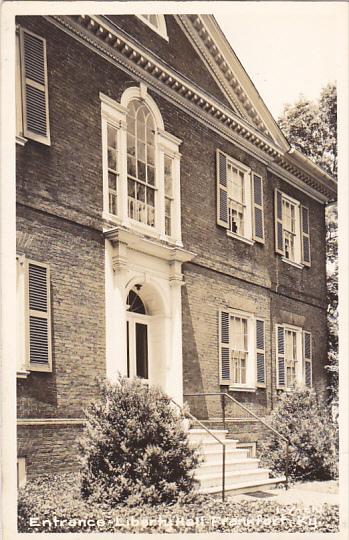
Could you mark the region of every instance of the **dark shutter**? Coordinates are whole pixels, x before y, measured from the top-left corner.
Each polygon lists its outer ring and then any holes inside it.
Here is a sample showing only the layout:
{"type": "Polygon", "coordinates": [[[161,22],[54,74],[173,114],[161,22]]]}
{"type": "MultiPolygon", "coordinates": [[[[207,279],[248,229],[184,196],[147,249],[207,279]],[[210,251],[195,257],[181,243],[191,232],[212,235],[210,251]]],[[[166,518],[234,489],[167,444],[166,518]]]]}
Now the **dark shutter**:
{"type": "Polygon", "coordinates": [[[310,266],[311,262],[310,251],[310,241],[309,218],[309,211],[307,207],[301,206],[301,227],[302,249],[302,261],[305,266],[310,266]]]}
{"type": "Polygon", "coordinates": [[[262,177],[254,173],[252,174],[253,180],[253,238],[259,242],[264,243],[264,226],[263,203],[263,182],[262,177]]]}
{"type": "Polygon", "coordinates": [[[28,314],[29,318],[28,325],[28,332],[29,336],[28,351],[30,369],[34,369],[46,371],[51,371],[51,343],[50,320],[50,285],[49,268],[45,265],[32,262],[28,262],[28,314]]]}
{"type": "Polygon", "coordinates": [[[303,348],[304,370],[304,382],[307,387],[312,387],[312,336],[310,332],[303,331],[303,348]]]}
{"type": "Polygon", "coordinates": [[[257,319],[256,322],[256,364],[257,382],[257,386],[262,385],[260,386],[265,386],[266,381],[265,374],[265,324],[263,320],[257,319]]]}
{"type": "Polygon", "coordinates": [[[277,388],[285,388],[286,382],[285,366],[284,347],[284,327],[281,325],[276,325],[276,339],[277,361],[277,388]]]}
{"type": "Polygon", "coordinates": [[[276,189],[275,192],[275,213],[274,211],[275,217],[275,251],[280,254],[284,255],[283,229],[282,218],[282,193],[276,189]]]}
{"type": "Polygon", "coordinates": [[[221,151],[217,150],[216,160],[217,166],[217,221],[218,225],[228,228],[228,203],[227,180],[227,163],[226,156],[221,151]]]}
{"type": "Polygon", "coordinates": [[[220,332],[220,384],[230,384],[230,349],[229,345],[230,343],[230,316],[228,312],[221,311],[219,316],[220,332]]]}
{"type": "Polygon", "coordinates": [[[49,145],[50,141],[48,102],[47,71],[46,60],[46,40],[21,27],[20,32],[21,52],[22,88],[23,112],[23,130],[24,136],[42,143],[49,145]]]}

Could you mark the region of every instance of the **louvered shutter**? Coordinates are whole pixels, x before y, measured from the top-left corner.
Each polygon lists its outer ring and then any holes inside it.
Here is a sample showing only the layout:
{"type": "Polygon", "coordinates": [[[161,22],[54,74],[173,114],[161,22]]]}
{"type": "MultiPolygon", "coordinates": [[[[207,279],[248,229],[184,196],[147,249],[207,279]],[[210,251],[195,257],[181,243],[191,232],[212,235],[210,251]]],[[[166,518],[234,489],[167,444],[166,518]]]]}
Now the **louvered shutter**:
{"type": "Polygon", "coordinates": [[[280,254],[284,255],[283,229],[282,218],[282,193],[276,189],[275,192],[275,251],[280,254]]]}
{"type": "Polygon", "coordinates": [[[310,248],[310,241],[309,218],[309,211],[307,207],[301,206],[301,226],[302,248],[302,261],[304,265],[309,266],[311,265],[310,248]]]}
{"type": "Polygon", "coordinates": [[[221,151],[217,150],[216,158],[217,170],[217,224],[223,227],[228,228],[229,219],[228,216],[228,201],[227,178],[227,160],[225,155],[221,151]]]}
{"type": "Polygon", "coordinates": [[[256,322],[256,368],[257,386],[265,386],[266,381],[265,366],[265,325],[264,320],[257,319],[256,322]]]}
{"type": "Polygon", "coordinates": [[[220,384],[228,385],[230,382],[230,346],[229,348],[230,340],[230,317],[229,312],[221,311],[219,315],[220,339],[220,384]]]}
{"type": "Polygon", "coordinates": [[[307,387],[312,387],[312,336],[310,332],[303,331],[303,348],[304,370],[304,382],[307,387]]]}
{"type": "Polygon", "coordinates": [[[23,132],[24,136],[50,146],[49,112],[48,105],[48,90],[47,75],[46,52],[46,40],[43,38],[27,30],[20,28],[21,55],[22,87],[23,117],[23,132]]]}
{"type": "Polygon", "coordinates": [[[48,266],[41,263],[32,262],[28,262],[27,279],[28,333],[28,363],[30,370],[43,371],[52,371],[51,352],[51,328],[50,305],[50,275],[48,266]]]}
{"type": "Polygon", "coordinates": [[[277,357],[276,361],[277,369],[277,388],[285,388],[286,386],[285,358],[285,353],[284,348],[285,344],[284,333],[284,327],[281,325],[276,325],[276,345],[277,357]]]}
{"type": "Polygon", "coordinates": [[[264,226],[263,203],[263,179],[258,175],[252,172],[253,186],[253,238],[259,242],[264,243],[264,226]]]}

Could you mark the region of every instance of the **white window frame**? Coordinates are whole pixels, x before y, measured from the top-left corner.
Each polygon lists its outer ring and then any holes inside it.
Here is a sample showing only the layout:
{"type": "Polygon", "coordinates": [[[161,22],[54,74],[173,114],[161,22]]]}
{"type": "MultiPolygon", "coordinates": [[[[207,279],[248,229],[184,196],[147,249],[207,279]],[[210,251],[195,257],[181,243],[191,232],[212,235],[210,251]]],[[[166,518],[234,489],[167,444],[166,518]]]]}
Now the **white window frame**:
{"type": "Polygon", "coordinates": [[[155,14],[157,18],[158,25],[155,25],[150,22],[146,17],[146,15],[151,15],[149,14],[136,14],[137,17],[145,24],[164,39],[168,42],[169,40],[167,33],[167,30],[166,23],[164,15],[160,14],[155,14]]]}
{"type": "Polygon", "coordinates": [[[250,244],[254,244],[253,235],[253,218],[252,214],[253,210],[253,204],[252,197],[253,193],[252,188],[252,173],[251,168],[245,165],[226,154],[227,164],[227,186],[228,208],[228,222],[227,235],[233,237],[250,244]],[[244,215],[244,234],[242,235],[232,231],[230,227],[229,208],[229,202],[231,199],[229,188],[228,169],[229,164],[243,173],[244,191],[244,204],[245,208],[244,215]]]}
{"type": "Polygon", "coordinates": [[[27,358],[27,327],[28,311],[26,299],[27,275],[28,269],[27,262],[23,253],[17,253],[16,260],[16,342],[16,368],[17,378],[26,378],[30,373],[27,358]]]}
{"type": "Polygon", "coordinates": [[[127,312],[126,319],[129,326],[129,378],[132,379],[137,377],[136,350],[136,323],[139,323],[147,327],[147,343],[148,351],[147,349],[148,369],[148,379],[143,378],[140,380],[146,384],[149,384],[150,374],[151,352],[151,316],[147,315],[127,312]]]}
{"type": "Polygon", "coordinates": [[[300,202],[291,197],[283,192],[282,192],[282,217],[283,233],[284,255],[282,256],[282,260],[287,263],[298,268],[303,268],[302,259],[301,231],[301,220],[300,218],[301,206],[300,202]],[[295,260],[286,257],[285,252],[285,230],[284,201],[287,201],[295,207],[295,235],[294,256],[295,260]]]}
{"type": "Polygon", "coordinates": [[[108,223],[117,224],[141,233],[182,246],[181,233],[180,198],[180,156],[179,147],[182,141],[173,135],[165,131],[163,121],[159,110],[155,102],[149,95],[145,85],[141,83],[140,87],[131,87],[125,91],[119,104],[100,92],[101,108],[102,133],[103,167],[103,217],[108,223]],[[155,200],[155,227],[140,222],[129,217],[128,213],[127,168],[127,104],[134,99],[143,101],[153,114],[155,127],[155,183],[156,189],[155,200]],[[117,131],[118,159],[119,157],[118,170],[119,174],[118,181],[117,215],[110,214],[109,207],[108,169],[107,142],[107,127],[110,123],[117,131]],[[173,200],[172,204],[173,216],[170,236],[165,234],[165,206],[164,183],[164,155],[173,159],[173,200]]]}
{"type": "Polygon", "coordinates": [[[295,368],[295,386],[305,387],[304,361],[303,356],[303,329],[300,327],[288,324],[283,324],[284,332],[284,346],[285,378],[285,386],[282,390],[288,391],[292,391],[296,388],[288,385],[287,377],[286,354],[286,330],[291,331],[296,333],[297,360],[295,368]]]}
{"type": "Polygon", "coordinates": [[[254,314],[240,310],[234,310],[231,309],[227,310],[223,310],[229,312],[229,347],[230,369],[231,376],[230,377],[229,389],[236,391],[255,391],[257,386],[256,359],[256,318],[254,314]],[[232,352],[233,349],[232,342],[231,317],[239,317],[247,320],[248,351],[247,357],[246,376],[246,384],[237,383],[233,383],[233,375],[232,352]]]}

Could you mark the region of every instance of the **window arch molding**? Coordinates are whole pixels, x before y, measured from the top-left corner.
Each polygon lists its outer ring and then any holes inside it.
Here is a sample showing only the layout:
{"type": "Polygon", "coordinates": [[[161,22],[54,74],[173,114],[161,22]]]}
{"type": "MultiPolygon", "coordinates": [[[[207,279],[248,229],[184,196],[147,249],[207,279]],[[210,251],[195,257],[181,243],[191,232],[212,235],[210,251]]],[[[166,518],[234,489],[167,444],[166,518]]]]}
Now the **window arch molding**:
{"type": "Polygon", "coordinates": [[[102,125],[103,165],[103,217],[110,222],[121,224],[125,227],[181,245],[180,214],[180,158],[179,147],[182,141],[173,135],[165,131],[161,113],[154,99],[149,94],[146,86],[142,82],[139,87],[130,87],[125,90],[119,103],[100,92],[102,125]],[[136,132],[131,131],[130,125],[132,114],[136,117],[138,113],[130,114],[130,107],[135,111],[141,108],[150,113],[153,122],[151,131],[153,135],[152,161],[148,162],[149,150],[146,139],[138,141],[136,132]],[[149,181],[148,166],[153,169],[154,180],[149,181]],[[138,150],[139,141],[142,148],[138,150]],[[134,163],[133,170],[130,163],[134,163]]]}

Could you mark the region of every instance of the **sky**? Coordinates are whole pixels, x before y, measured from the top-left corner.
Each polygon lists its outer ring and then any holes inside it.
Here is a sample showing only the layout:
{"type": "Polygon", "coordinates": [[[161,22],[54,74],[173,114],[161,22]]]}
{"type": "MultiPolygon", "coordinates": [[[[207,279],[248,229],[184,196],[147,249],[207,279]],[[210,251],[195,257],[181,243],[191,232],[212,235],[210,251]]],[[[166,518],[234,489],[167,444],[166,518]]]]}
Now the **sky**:
{"type": "Polygon", "coordinates": [[[343,62],[348,61],[347,51],[343,50],[343,2],[324,1],[304,2],[285,1],[281,2],[232,2],[217,3],[213,12],[226,37],[275,119],[282,113],[284,103],[294,103],[301,94],[315,101],[320,95],[321,89],[329,82],[335,82],[345,67],[343,62]]]}

